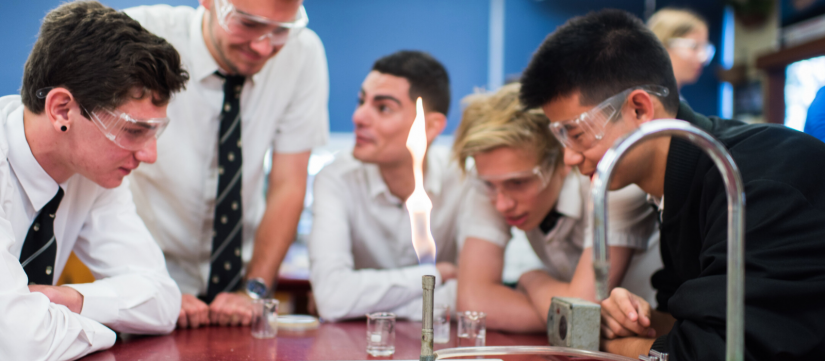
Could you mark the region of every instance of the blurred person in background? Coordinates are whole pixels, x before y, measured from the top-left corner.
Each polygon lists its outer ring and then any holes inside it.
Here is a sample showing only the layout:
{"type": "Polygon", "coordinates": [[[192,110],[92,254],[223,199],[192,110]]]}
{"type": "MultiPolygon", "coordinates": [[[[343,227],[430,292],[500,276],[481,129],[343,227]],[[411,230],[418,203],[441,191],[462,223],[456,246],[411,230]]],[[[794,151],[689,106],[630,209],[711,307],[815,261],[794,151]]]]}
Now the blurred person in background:
{"type": "Polygon", "coordinates": [[[412,240],[409,214],[404,203],[414,190],[413,159],[405,144],[416,115],[416,98],[421,97],[423,102],[427,141],[430,146],[446,125],[450,101],[450,85],[447,71],[440,62],[428,54],[420,51],[400,51],[378,59],[362,84],[358,97],[358,105],[352,117],[355,128],[355,145],[351,153],[340,154],[335,161],[321,170],[314,181],[313,225],[308,243],[312,286],[319,315],[328,321],[362,317],[368,312],[389,311],[402,318],[420,320],[422,315],[422,275],[436,276],[435,302],[455,306],[457,241],[460,207],[467,188],[455,163],[450,161],[449,148],[434,146],[428,147],[424,162],[424,187],[433,205],[430,224],[437,251],[435,264],[419,264],[412,240]]]}
{"type": "MultiPolygon", "coordinates": [[[[548,119],[540,109],[524,110],[518,100],[520,84],[514,83],[503,87],[495,93],[470,95],[465,100],[467,105],[460,125],[456,132],[453,152],[462,169],[469,159],[474,161],[474,167],[468,173],[474,186],[469,192],[466,206],[461,216],[462,228],[459,264],[458,293],[458,309],[487,312],[487,327],[508,331],[523,332],[544,330],[552,296],[576,297],[595,301],[595,287],[592,263],[592,234],[586,210],[589,199],[589,178],[562,163],[562,145],[551,135],[548,119]],[[516,290],[501,284],[505,248],[511,237],[511,226],[524,230],[530,245],[545,267],[521,274],[516,290]]],[[[654,292],[650,283],[650,276],[661,267],[656,226],[656,214],[646,200],[644,192],[634,185],[610,193],[609,251],[611,263],[610,285],[630,288],[650,302],[654,302],[654,292]]]]}
{"type": "Polygon", "coordinates": [[[126,13],[152,32],[164,38],[176,47],[193,78],[187,89],[170,101],[169,113],[175,120],[166,131],[169,135],[158,142],[159,153],[168,154],[149,167],[142,167],[133,174],[131,186],[139,214],[163,250],[169,272],[184,294],[177,326],[194,328],[203,325],[249,325],[252,316],[251,299],[269,297],[276,287],[280,265],[295,237],[305,195],[308,163],[312,147],[324,145],[328,136],[328,72],[324,47],[316,34],[306,27],[309,20],[301,0],[200,0],[200,7],[157,5],[125,9],[126,13]],[[271,148],[271,172],[265,175],[263,164],[271,148]],[[268,186],[264,197],[264,184],[268,176],[268,186]]]}
{"type": "Polygon", "coordinates": [[[652,15],[647,23],[648,27],[662,43],[668,51],[677,85],[680,90],[685,85],[694,84],[701,75],[703,68],[709,64],[715,55],[715,47],[708,39],[708,26],[706,21],[699,15],[692,11],[685,9],[663,8],[652,15]]]}

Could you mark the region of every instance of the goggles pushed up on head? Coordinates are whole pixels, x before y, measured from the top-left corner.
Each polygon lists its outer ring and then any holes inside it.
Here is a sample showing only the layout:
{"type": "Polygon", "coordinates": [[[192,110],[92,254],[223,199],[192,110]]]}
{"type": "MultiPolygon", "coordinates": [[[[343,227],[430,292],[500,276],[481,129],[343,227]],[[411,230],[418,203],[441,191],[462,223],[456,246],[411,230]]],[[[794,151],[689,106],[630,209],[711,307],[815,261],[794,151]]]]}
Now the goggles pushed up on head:
{"type": "Polygon", "coordinates": [[[291,38],[295,37],[308,23],[308,18],[304,6],[301,5],[296,15],[294,20],[287,22],[277,21],[243,12],[235,8],[233,4],[228,0],[215,0],[214,5],[218,23],[230,34],[246,39],[257,41],[263,40],[267,37],[272,46],[280,46],[284,44],[291,38]]]}
{"type": "Polygon", "coordinates": [[[668,41],[668,47],[676,51],[679,56],[684,58],[695,57],[705,66],[709,65],[715,54],[715,47],[712,43],[706,42],[697,42],[696,40],[687,38],[673,38],[668,41]]]}
{"type": "Polygon", "coordinates": [[[607,99],[590,110],[583,113],[574,119],[550,123],[549,127],[554,136],[566,147],[578,152],[589,150],[599,140],[604,136],[606,124],[614,119],[619,115],[626,98],[632,91],[640,89],[662,98],[669,94],[669,90],[665,87],[653,85],[645,85],[627,89],[607,99]]]}
{"type": "MultiPolygon", "coordinates": [[[[115,110],[98,109],[92,112],[88,111],[84,106],[79,107],[87,114],[88,114],[91,120],[106,137],[122,148],[132,151],[142,150],[152,138],[157,139],[169,123],[170,118],[135,119],[125,113],[115,110]]],[[[52,87],[36,90],[36,97],[44,100],[52,87]]]]}
{"type": "Polygon", "coordinates": [[[500,193],[511,199],[526,199],[534,197],[539,193],[546,188],[554,171],[554,167],[556,156],[551,156],[549,161],[543,165],[537,165],[533,169],[505,174],[483,176],[478,174],[475,167],[472,171],[472,178],[478,187],[482,190],[489,196],[491,200],[495,200],[500,193]]]}

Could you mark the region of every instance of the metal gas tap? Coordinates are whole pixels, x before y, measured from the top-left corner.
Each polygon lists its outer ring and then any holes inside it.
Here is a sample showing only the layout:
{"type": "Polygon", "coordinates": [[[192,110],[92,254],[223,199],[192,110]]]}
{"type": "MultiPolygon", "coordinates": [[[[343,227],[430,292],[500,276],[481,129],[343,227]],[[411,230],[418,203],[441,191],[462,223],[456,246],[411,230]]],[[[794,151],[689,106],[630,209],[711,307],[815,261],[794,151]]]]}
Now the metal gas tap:
{"type": "MultiPolygon", "coordinates": [[[[744,204],[744,188],[739,171],[730,154],[722,144],[708,133],[684,121],[671,119],[651,121],[642,125],[612,146],[605,154],[599,163],[591,185],[594,239],[593,252],[593,262],[596,280],[596,297],[600,302],[609,296],[608,282],[609,266],[606,238],[607,231],[606,196],[610,179],[616,165],[628,151],[641,141],[660,136],[672,136],[686,139],[707,153],[720,171],[725,185],[728,205],[727,315],[726,332],[726,361],[744,361],[744,204]]],[[[649,360],[653,357],[657,360],[662,360],[661,356],[653,354],[639,358],[649,360]]]]}

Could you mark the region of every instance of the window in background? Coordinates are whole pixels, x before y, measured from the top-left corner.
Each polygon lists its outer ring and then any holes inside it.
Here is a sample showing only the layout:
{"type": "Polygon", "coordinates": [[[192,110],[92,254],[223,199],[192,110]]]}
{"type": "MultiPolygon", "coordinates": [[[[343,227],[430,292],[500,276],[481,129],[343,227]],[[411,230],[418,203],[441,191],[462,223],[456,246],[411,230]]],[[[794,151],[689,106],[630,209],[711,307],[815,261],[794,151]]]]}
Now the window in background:
{"type": "MultiPolygon", "coordinates": [[[[723,17],[722,34],[720,45],[721,51],[720,64],[724,69],[728,70],[732,68],[734,61],[734,44],[735,46],[734,15],[733,10],[731,6],[726,6],[723,17]]],[[[734,103],[734,89],[732,84],[728,82],[720,82],[719,100],[719,115],[723,118],[729,119],[733,117],[734,103]]]]}
{"type": "Polygon", "coordinates": [[[825,85],[825,56],[822,56],[796,62],[789,65],[786,70],[785,97],[785,117],[784,124],[788,127],[801,131],[804,127],[808,109],[818,90],[825,85]]]}

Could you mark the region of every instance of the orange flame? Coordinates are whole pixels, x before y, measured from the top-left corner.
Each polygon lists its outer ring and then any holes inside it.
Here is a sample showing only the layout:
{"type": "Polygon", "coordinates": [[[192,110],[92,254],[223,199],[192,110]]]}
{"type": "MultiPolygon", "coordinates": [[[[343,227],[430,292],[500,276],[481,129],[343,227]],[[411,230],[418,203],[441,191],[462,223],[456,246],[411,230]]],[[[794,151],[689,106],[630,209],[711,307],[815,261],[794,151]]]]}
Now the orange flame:
{"type": "Polygon", "coordinates": [[[434,264],[436,256],[436,245],[430,230],[430,218],[432,203],[424,189],[423,172],[423,163],[427,148],[427,141],[422,100],[419,96],[416,105],[416,117],[410,130],[406,144],[413,158],[413,168],[415,183],[414,191],[405,202],[410,216],[413,244],[420,264],[434,264]]]}

